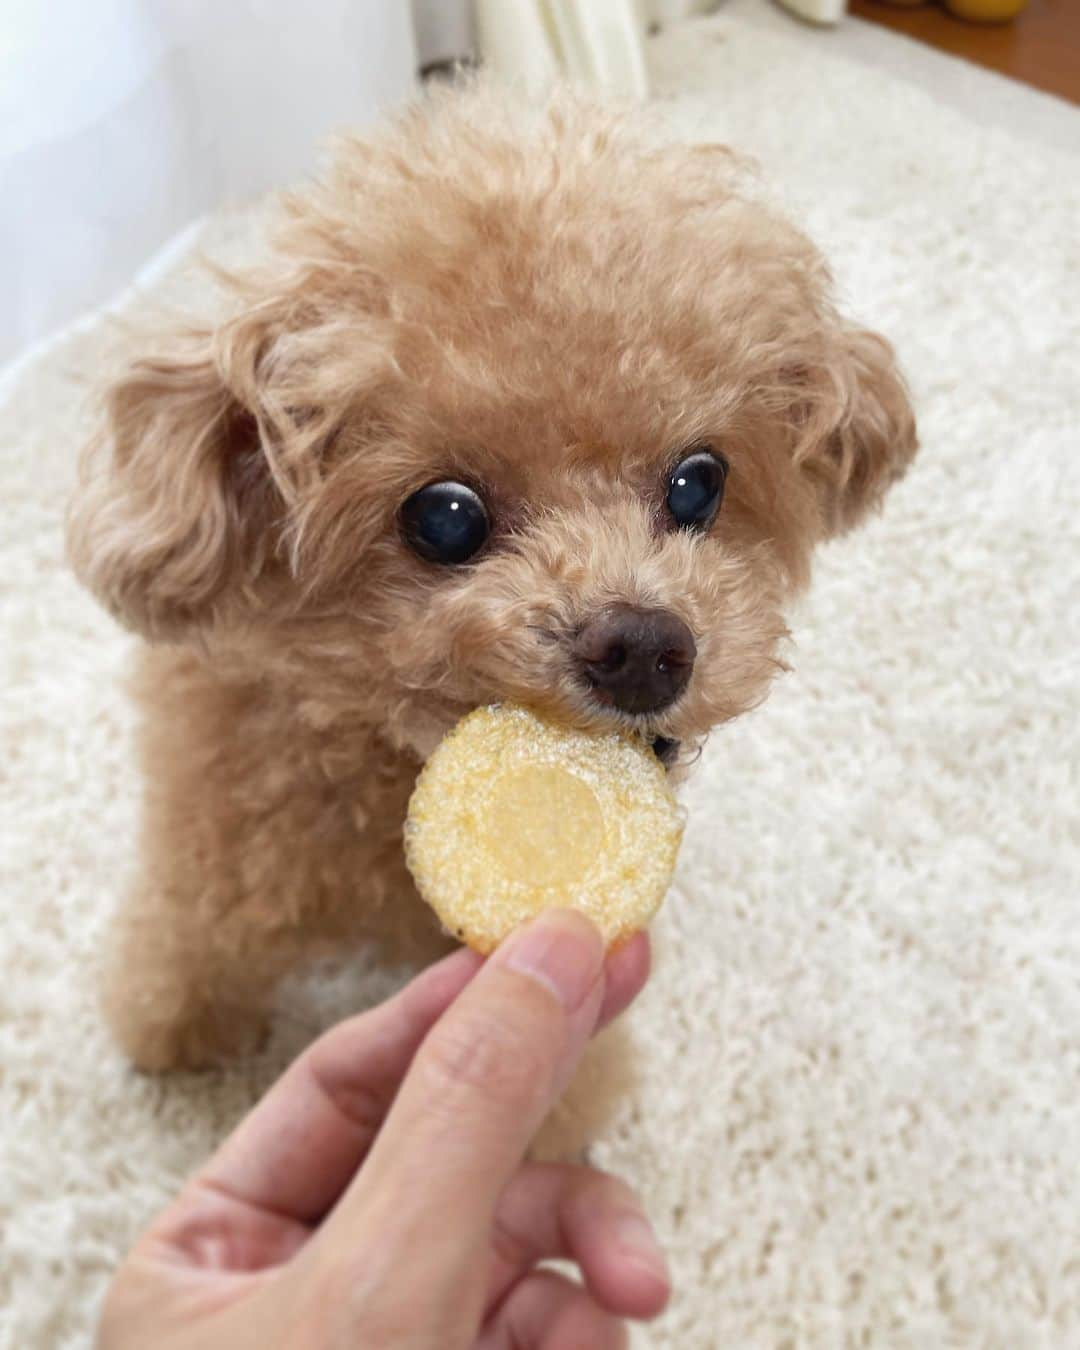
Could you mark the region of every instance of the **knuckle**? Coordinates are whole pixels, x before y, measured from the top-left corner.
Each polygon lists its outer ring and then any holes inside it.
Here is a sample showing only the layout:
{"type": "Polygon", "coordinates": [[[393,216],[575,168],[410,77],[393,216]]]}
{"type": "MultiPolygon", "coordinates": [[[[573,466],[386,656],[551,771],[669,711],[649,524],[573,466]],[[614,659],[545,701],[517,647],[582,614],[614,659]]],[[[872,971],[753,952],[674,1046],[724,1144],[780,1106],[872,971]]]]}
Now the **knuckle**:
{"type": "Polygon", "coordinates": [[[363,1137],[370,1138],[375,1135],[383,1120],[389,1107],[390,1095],[384,1088],[358,1080],[314,1062],[310,1065],[310,1076],[317,1092],[347,1124],[363,1137]]]}
{"type": "Polygon", "coordinates": [[[608,1208],[623,1208],[636,1210],[641,1208],[641,1202],[636,1190],[621,1178],[611,1173],[598,1169],[583,1169],[578,1188],[579,1202],[586,1204],[602,1205],[608,1208]]]}
{"type": "Polygon", "coordinates": [[[533,1099],[548,1088],[552,1071],[550,1060],[544,1049],[533,1042],[512,1019],[491,1018],[467,1018],[438,1029],[426,1047],[426,1067],[437,1097],[460,1103],[462,1097],[477,1098],[501,1106],[518,1106],[533,1099]]]}
{"type": "Polygon", "coordinates": [[[562,1213],[567,1224],[574,1227],[585,1224],[592,1225],[614,1215],[625,1213],[644,1214],[642,1202],[636,1191],[627,1183],[613,1174],[583,1166],[565,1187],[562,1203],[562,1213]]]}
{"type": "Polygon", "coordinates": [[[536,1242],[531,1233],[512,1227],[497,1210],[491,1229],[490,1240],[491,1250],[496,1260],[510,1270],[520,1270],[529,1268],[541,1255],[536,1242]]]}

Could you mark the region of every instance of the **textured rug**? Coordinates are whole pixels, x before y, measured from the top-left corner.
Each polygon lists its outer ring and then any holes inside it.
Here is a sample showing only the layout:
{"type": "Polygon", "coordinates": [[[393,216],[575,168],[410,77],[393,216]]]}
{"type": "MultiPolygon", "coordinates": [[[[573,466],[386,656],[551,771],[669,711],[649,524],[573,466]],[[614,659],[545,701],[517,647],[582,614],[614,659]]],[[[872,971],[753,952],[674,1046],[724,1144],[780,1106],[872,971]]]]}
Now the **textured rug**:
{"type": "MultiPolygon", "coordinates": [[[[822,555],[813,593],[794,621],[793,670],[761,711],[716,735],[686,795],[690,821],[676,886],[656,928],[660,969],[632,1018],[638,1080],[591,1148],[594,1158],[640,1185],[671,1251],[678,1291],[671,1310],[639,1342],[663,1350],[1080,1346],[1080,842],[1078,838],[1080,546],[1080,232],[1080,161],[983,127],[878,70],[807,55],[809,40],[715,18],[673,27],[652,43],[663,111],[690,137],[729,140],[751,152],[832,258],[851,309],[896,337],[920,410],[924,452],[881,520],[822,555]]],[[[98,316],[10,372],[0,392],[0,603],[2,610],[0,881],[0,1348],[30,1350],[86,1346],[106,1278],[136,1231],[317,1027],[389,988],[360,969],[286,992],[274,1040],[260,1060],[218,1075],[154,1082],[133,1078],[105,1038],[91,995],[96,949],[129,860],[137,790],[121,678],[130,647],[62,569],[59,517],[85,424],[84,398],[121,341],[98,316]]],[[[186,299],[199,284],[182,265],[142,289],[186,299]]],[[[212,225],[205,241],[243,251],[244,221],[212,225]]]]}

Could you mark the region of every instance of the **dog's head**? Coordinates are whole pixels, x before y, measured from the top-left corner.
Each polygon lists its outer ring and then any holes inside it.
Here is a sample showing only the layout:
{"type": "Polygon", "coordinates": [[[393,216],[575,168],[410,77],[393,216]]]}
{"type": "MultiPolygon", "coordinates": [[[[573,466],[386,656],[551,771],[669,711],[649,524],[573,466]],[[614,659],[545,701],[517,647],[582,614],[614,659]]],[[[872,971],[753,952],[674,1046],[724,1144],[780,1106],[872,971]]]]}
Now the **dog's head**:
{"type": "Polygon", "coordinates": [[[912,413],[888,344],[837,315],[823,262],[805,237],[741,190],[739,164],[723,149],[651,144],[620,119],[562,96],[541,114],[510,109],[488,91],[436,97],[374,143],[346,142],[326,182],[288,200],[266,266],[240,282],[232,316],[179,340],[167,356],[139,360],[110,391],[106,433],[89,451],[69,537],[79,573],[120,618],[154,639],[198,641],[287,688],[313,721],[374,720],[421,754],[470,706],[508,698],[584,725],[632,724],[661,743],[689,743],[761,699],[776,668],[785,598],[806,579],[813,545],[858,521],[906,466],[916,447],[912,413]]]}

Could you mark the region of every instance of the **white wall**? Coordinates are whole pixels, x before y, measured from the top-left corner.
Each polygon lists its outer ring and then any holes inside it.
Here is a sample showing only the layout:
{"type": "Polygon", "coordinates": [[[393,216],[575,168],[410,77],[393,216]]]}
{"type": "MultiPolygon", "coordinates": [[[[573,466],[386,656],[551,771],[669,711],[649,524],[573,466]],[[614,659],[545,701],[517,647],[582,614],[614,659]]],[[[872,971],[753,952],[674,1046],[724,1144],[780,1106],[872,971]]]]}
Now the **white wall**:
{"type": "Polygon", "coordinates": [[[0,364],[69,319],[115,294],[149,255],[187,223],[220,203],[247,198],[302,175],[312,164],[316,145],[334,126],[366,124],[413,89],[417,57],[408,4],[401,0],[65,0],[6,0],[0,8],[0,364]]]}

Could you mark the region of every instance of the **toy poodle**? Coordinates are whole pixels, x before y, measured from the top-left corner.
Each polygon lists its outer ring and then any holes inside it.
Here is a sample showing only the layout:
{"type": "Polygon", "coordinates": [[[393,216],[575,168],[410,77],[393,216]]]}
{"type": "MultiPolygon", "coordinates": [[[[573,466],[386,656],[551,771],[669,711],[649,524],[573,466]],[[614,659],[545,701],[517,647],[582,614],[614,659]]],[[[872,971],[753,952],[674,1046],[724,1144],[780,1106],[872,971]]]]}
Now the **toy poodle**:
{"type": "Polygon", "coordinates": [[[509,699],[584,728],[635,727],[678,774],[712,728],[757,705],[779,668],[785,603],[807,580],[814,545],[858,523],[909,464],[917,445],[911,405],[888,342],[838,314],[826,265],[806,237],[759,199],[739,158],[722,147],[664,143],[636,114],[608,111],[564,91],[535,109],[483,87],[431,94],[374,139],[344,138],[324,178],[284,198],[261,264],[227,279],[228,309],[212,321],[176,329],[132,362],[108,391],[102,430],[84,453],[68,543],[77,574],[118,619],[142,636],[137,687],[145,791],[138,875],[117,916],[108,959],[106,1010],[120,1046],[145,1071],[196,1067],[251,1048],[263,1031],[275,982],[313,954],[345,943],[376,942],[390,959],[424,960],[447,940],[415,893],[402,859],[402,821],[417,769],[448,728],[475,706],[509,699]]]}

